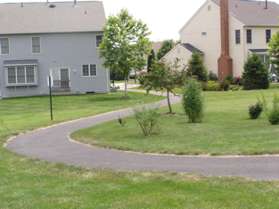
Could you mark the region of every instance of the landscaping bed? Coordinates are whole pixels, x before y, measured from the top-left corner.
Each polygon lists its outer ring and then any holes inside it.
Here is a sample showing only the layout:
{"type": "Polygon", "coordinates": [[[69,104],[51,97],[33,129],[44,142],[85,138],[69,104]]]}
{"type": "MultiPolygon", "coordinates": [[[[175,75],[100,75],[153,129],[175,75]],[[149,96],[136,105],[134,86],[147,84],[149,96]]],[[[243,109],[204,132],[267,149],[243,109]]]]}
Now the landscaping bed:
{"type": "Polygon", "coordinates": [[[248,106],[257,102],[257,97],[264,95],[267,101],[271,100],[273,95],[278,91],[274,90],[264,90],[262,91],[248,91],[226,92],[205,92],[205,115],[203,123],[193,124],[189,124],[180,104],[175,106],[176,115],[171,115],[163,114],[167,109],[161,109],[162,115],[159,120],[159,129],[156,134],[146,137],[144,137],[134,117],[126,119],[124,127],[120,126],[117,121],[110,122],[87,129],[79,131],[73,134],[74,138],[84,143],[105,147],[142,152],[157,153],[182,154],[197,155],[201,154],[220,155],[247,155],[270,154],[279,154],[279,142],[278,137],[279,131],[279,127],[270,125],[264,113],[259,120],[250,120],[248,113],[248,106]]]}

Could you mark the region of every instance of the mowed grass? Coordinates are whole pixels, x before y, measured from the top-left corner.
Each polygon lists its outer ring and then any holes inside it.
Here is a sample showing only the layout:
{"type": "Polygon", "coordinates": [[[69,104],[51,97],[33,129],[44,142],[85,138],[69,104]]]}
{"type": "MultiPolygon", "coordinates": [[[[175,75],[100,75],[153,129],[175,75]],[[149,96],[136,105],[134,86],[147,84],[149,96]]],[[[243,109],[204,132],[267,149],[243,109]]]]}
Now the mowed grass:
{"type": "MultiPolygon", "coordinates": [[[[264,91],[248,91],[226,92],[204,92],[205,102],[205,113],[204,122],[200,124],[189,124],[186,116],[183,112],[181,104],[175,106],[176,115],[170,115],[162,114],[159,123],[159,132],[149,137],[144,137],[134,118],[130,118],[126,120],[126,126],[122,127],[115,121],[87,129],[76,132],[73,137],[85,143],[106,147],[143,152],[181,154],[189,154],[234,155],[275,154],[279,154],[279,126],[271,126],[264,113],[259,120],[250,120],[248,114],[248,106],[257,102],[257,97],[265,96],[266,100],[271,103],[273,95],[279,91],[275,89],[264,91]]],[[[163,108],[162,113],[167,111],[163,108]]]]}
{"type": "Polygon", "coordinates": [[[129,99],[122,99],[123,93],[119,92],[117,93],[88,95],[66,96],[53,96],[53,103],[54,121],[50,121],[49,104],[49,97],[36,97],[22,98],[6,99],[0,100],[0,140],[12,134],[16,134],[28,130],[56,123],[75,119],[107,112],[119,109],[133,106],[145,103],[151,103],[163,99],[163,97],[159,97],[137,93],[129,93],[129,99]]]}
{"type": "MultiPolygon", "coordinates": [[[[222,178],[206,178],[181,174],[139,173],[118,173],[110,171],[80,169],[57,164],[51,164],[18,156],[0,147],[0,209],[7,209],[200,209],[279,209],[279,182],[257,182],[240,179],[222,178]]],[[[5,142],[8,136],[23,131],[50,124],[47,111],[48,103],[47,98],[34,98],[4,100],[0,101],[1,112],[0,116],[6,126],[1,126],[1,145],[5,142]]],[[[67,120],[129,106],[142,101],[153,101],[159,99],[138,94],[130,94],[134,99],[124,102],[118,99],[121,94],[111,95],[92,95],[73,97],[54,97],[55,113],[55,122],[67,120]]]]}

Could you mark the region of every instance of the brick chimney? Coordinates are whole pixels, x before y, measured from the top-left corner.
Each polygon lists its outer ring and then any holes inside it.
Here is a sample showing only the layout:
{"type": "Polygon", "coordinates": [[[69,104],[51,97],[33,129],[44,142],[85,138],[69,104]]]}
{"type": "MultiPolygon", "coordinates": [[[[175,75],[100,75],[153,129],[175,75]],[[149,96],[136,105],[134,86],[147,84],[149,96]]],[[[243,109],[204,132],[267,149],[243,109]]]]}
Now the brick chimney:
{"type": "Polygon", "coordinates": [[[232,59],[230,56],[230,51],[229,44],[230,46],[229,37],[229,0],[220,0],[220,14],[221,20],[220,18],[221,32],[221,55],[219,59],[218,60],[218,77],[220,81],[223,81],[227,76],[232,75],[233,75],[233,64],[232,59]]]}

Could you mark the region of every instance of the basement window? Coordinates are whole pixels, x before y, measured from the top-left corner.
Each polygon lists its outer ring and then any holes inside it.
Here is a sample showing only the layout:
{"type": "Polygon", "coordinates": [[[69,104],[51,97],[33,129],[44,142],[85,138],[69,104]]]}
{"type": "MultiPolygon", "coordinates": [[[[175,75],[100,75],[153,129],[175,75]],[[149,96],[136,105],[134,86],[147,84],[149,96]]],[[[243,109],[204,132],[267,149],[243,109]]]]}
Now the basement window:
{"type": "Polygon", "coordinates": [[[202,36],[206,36],[207,34],[207,32],[202,32],[201,34],[202,36]]]}

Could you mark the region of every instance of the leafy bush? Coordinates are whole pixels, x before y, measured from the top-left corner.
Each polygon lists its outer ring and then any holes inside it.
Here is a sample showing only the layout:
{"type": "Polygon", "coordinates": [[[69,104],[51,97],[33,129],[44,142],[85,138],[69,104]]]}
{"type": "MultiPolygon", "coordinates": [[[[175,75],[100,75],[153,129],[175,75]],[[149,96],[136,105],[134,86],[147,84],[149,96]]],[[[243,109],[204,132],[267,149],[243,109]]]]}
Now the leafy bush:
{"type": "Polygon", "coordinates": [[[195,123],[202,122],[203,114],[203,100],[201,88],[200,84],[195,80],[192,79],[188,81],[188,82],[186,85],[183,96],[183,107],[185,112],[189,119],[190,124],[191,123],[195,123]]]}
{"type": "Polygon", "coordinates": [[[209,73],[208,79],[209,77],[209,81],[218,81],[218,77],[217,74],[216,74],[211,71],[209,73]]]}
{"type": "Polygon", "coordinates": [[[242,85],[243,83],[242,78],[240,77],[234,77],[233,80],[232,84],[235,85],[242,85]]]}
{"type": "Polygon", "coordinates": [[[234,79],[232,75],[228,75],[225,79],[229,84],[232,84],[234,79]]]}
{"type": "Polygon", "coordinates": [[[135,116],[136,120],[142,131],[144,135],[145,136],[149,136],[154,133],[155,133],[155,128],[158,127],[158,122],[160,115],[157,108],[155,109],[149,109],[145,107],[141,107],[143,108],[133,110],[135,111],[135,116]]]}
{"type": "Polygon", "coordinates": [[[263,110],[263,104],[260,102],[259,102],[254,105],[252,105],[249,107],[249,111],[250,119],[253,119],[254,120],[259,118],[263,110]]]}
{"type": "Polygon", "coordinates": [[[243,80],[244,89],[246,90],[261,89],[268,89],[269,87],[268,70],[264,64],[262,62],[259,56],[254,54],[248,58],[248,59],[244,67],[243,80]]]}
{"type": "Polygon", "coordinates": [[[220,89],[223,91],[229,91],[230,89],[230,82],[227,80],[225,80],[221,82],[220,85],[220,89]]]}
{"type": "Polygon", "coordinates": [[[219,91],[221,90],[220,85],[220,83],[215,81],[210,81],[212,80],[208,81],[207,83],[204,83],[203,88],[204,91],[219,91]]]}
{"type": "Polygon", "coordinates": [[[273,102],[273,107],[271,111],[269,112],[268,116],[269,122],[273,125],[278,125],[279,123],[279,99],[278,95],[274,95],[273,102]]]}
{"type": "Polygon", "coordinates": [[[193,52],[192,57],[189,62],[189,65],[187,71],[188,76],[190,76],[197,79],[199,81],[201,81],[206,82],[208,79],[208,74],[203,62],[203,59],[200,54],[196,53],[194,53],[193,52]]]}

